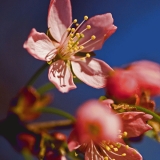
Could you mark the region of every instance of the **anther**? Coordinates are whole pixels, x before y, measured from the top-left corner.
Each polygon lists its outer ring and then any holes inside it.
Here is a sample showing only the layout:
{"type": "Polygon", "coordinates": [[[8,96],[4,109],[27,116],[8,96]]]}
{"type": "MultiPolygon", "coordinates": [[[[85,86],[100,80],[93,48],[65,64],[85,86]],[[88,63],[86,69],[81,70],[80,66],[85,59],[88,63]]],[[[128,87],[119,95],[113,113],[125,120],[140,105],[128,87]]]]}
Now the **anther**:
{"type": "Polygon", "coordinates": [[[118,148],[113,148],[113,149],[116,153],[118,150],[118,148]]]}
{"type": "Polygon", "coordinates": [[[79,26],[78,22],[77,24],[76,22],[76,26],[79,26]]]}
{"type": "Polygon", "coordinates": [[[109,151],[111,150],[109,146],[106,146],[106,150],[109,151]]]}
{"type": "Polygon", "coordinates": [[[72,28],[71,31],[74,32],[75,32],[75,28],[72,28]]]}
{"type": "Polygon", "coordinates": [[[80,33],[82,34],[80,34],[81,38],[84,38],[84,34],[80,33]]]}
{"type": "Polygon", "coordinates": [[[73,36],[73,34],[70,34],[71,39],[73,36]]]}
{"type": "Polygon", "coordinates": [[[88,52],[86,55],[87,58],[90,58],[90,54],[88,52]]]}
{"type": "Polygon", "coordinates": [[[87,25],[86,29],[87,27],[87,29],[91,29],[91,25],[87,25]]]}
{"type": "Polygon", "coordinates": [[[73,23],[77,23],[77,19],[74,19],[73,23]]]}
{"type": "Polygon", "coordinates": [[[84,16],[84,20],[88,20],[88,16],[84,16]]]}
{"type": "Polygon", "coordinates": [[[126,137],[128,133],[126,131],[125,133],[124,131],[123,136],[126,137]]]}
{"type": "Polygon", "coordinates": [[[70,30],[71,32],[71,28],[67,28],[68,33],[70,30]]]}
{"type": "Polygon", "coordinates": [[[104,160],[108,160],[108,157],[104,157],[104,160]]]}
{"type": "Polygon", "coordinates": [[[78,48],[83,49],[84,49],[84,46],[81,46],[78,48]]]}
{"type": "Polygon", "coordinates": [[[111,145],[110,144],[110,148],[113,148],[115,146],[111,145]]]}
{"type": "Polygon", "coordinates": [[[96,38],[95,34],[94,36],[93,34],[91,37],[92,40],[95,40],[96,38]]]}
{"type": "Polygon", "coordinates": [[[130,146],[126,145],[126,149],[130,148],[128,147],[130,146]]]}
{"type": "Polygon", "coordinates": [[[126,156],[126,153],[123,153],[122,156],[126,156]]]}
{"type": "Polygon", "coordinates": [[[76,37],[79,38],[80,38],[80,33],[76,33],[76,37]]]}

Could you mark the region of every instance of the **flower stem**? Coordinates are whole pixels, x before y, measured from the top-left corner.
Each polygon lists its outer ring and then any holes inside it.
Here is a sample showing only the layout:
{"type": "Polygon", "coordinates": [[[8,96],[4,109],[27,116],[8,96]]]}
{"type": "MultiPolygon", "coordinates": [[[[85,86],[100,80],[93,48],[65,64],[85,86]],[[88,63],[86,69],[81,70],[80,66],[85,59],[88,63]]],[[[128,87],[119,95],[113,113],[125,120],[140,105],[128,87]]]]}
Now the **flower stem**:
{"type": "Polygon", "coordinates": [[[137,106],[135,106],[137,109],[138,110],[149,114],[153,116],[153,119],[159,122],[160,122],[160,116],[156,114],[156,113],[149,110],[143,107],[137,106]]]}
{"type": "Polygon", "coordinates": [[[25,86],[29,86],[32,85],[41,74],[49,65],[46,63],[44,63],[35,73],[29,80],[26,84],[25,86]]]}
{"type": "Polygon", "coordinates": [[[42,113],[46,113],[55,114],[62,116],[68,119],[73,121],[74,123],[75,119],[74,116],[73,116],[70,114],[62,110],[52,107],[44,107],[46,108],[42,108],[35,111],[37,111],[42,113]]]}
{"type": "Polygon", "coordinates": [[[58,129],[67,128],[65,127],[69,128],[72,127],[73,123],[73,121],[71,120],[56,120],[56,121],[40,122],[36,122],[28,124],[26,126],[28,129],[34,132],[38,132],[42,130],[49,130],[54,128],[55,130],[55,128],[58,129]]]}
{"type": "Polygon", "coordinates": [[[50,90],[56,87],[50,82],[49,82],[45,84],[37,89],[37,90],[41,95],[50,90]]]}

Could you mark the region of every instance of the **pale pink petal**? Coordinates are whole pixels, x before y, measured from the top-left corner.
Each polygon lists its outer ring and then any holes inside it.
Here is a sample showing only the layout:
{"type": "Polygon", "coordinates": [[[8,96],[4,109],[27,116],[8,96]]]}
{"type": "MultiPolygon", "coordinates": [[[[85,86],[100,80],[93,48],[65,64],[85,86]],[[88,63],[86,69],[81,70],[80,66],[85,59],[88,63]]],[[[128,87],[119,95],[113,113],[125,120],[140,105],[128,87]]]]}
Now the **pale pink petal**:
{"type": "Polygon", "coordinates": [[[123,131],[121,132],[126,132],[128,133],[127,137],[129,138],[130,137],[136,137],[141,135],[147,131],[153,128],[147,124],[147,121],[153,118],[152,117],[152,116],[148,114],[146,114],[143,112],[125,112],[123,113],[117,114],[121,116],[123,123],[122,121],[123,125],[123,131]]]}
{"type": "Polygon", "coordinates": [[[76,87],[73,81],[73,78],[69,67],[68,64],[67,64],[63,61],[61,60],[59,60],[51,64],[50,68],[49,69],[48,77],[51,82],[56,86],[58,90],[64,93],[67,92],[72,89],[75,89],[76,87]]]}
{"type": "Polygon", "coordinates": [[[119,145],[122,147],[118,148],[118,151],[114,152],[114,150],[111,154],[111,152],[107,152],[107,155],[111,158],[117,160],[141,160],[143,159],[139,152],[132,148],[123,144],[119,143],[119,145]],[[122,154],[126,154],[126,156],[122,156],[122,154]]]}
{"type": "Polygon", "coordinates": [[[105,40],[116,31],[117,27],[113,25],[113,19],[111,14],[109,13],[105,13],[107,14],[99,15],[95,16],[86,21],[80,28],[78,31],[79,32],[83,31],[86,27],[87,25],[91,25],[91,29],[85,31],[84,33],[85,37],[80,40],[80,45],[84,45],[82,44],[87,41],[92,37],[90,36],[94,35],[96,36],[96,39],[91,41],[83,46],[86,47],[81,51],[85,52],[89,52],[95,50],[97,50],[101,48],[105,40]]]}
{"type": "Polygon", "coordinates": [[[31,55],[37,59],[47,61],[49,61],[55,57],[57,49],[56,51],[56,49],[52,42],[47,36],[46,34],[37,32],[35,29],[32,29],[27,41],[25,42],[23,46],[31,55]]]}
{"type": "Polygon", "coordinates": [[[121,129],[121,122],[120,118],[109,110],[104,107],[103,103],[100,102],[96,100],[90,100],[83,104],[77,111],[76,117],[77,119],[75,126],[75,128],[77,133],[78,141],[81,143],[88,143],[92,140],[98,143],[104,140],[113,140],[117,139],[118,134],[118,130],[121,129]]]}
{"type": "Polygon", "coordinates": [[[146,91],[150,91],[149,92],[152,96],[156,95],[160,95],[160,64],[159,64],[155,62],[144,60],[140,61],[139,61],[131,63],[127,68],[132,74],[136,76],[136,78],[138,81],[142,90],[146,91]]]}
{"type": "Polygon", "coordinates": [[[75,130],[76,129],[72,130],[69,136],[67,143],[68,143],[68,147],[69,151],[72,151],[80,147],[80,145],[77,138],[77,134],[75,130]]]}
{"type": "Polygon", "coordinates": [[[93,87],[96,88],[101,88],[105,87],[107,79],[107,76],[110,71],[112,71],[112,68],[107,64],[103,61],[93,58],[86,58],[85,60],[79,61],[71,61],[73,71],[78,78],[82,81],[88,85],[93,87]]]}
{"type": "Polygon", "coordinates": [[[62,36],[66,30],[70,25],[72,20],[71,5],[70,0],[51,0],[49,7],[48,16],[48,27],[50,30],[51,34],[56,41],[60,42],[62,36]]]}

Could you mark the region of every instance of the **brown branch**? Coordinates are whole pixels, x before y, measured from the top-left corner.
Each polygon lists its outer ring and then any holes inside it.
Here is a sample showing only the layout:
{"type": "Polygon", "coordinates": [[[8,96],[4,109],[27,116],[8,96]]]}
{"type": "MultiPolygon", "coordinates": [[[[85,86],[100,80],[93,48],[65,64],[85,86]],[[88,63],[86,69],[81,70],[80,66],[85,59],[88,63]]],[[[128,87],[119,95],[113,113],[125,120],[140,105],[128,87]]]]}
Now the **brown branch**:
{"type": "Polygon", "coordinates": [[[44,130],[59,129],[64,129],[73,127],[73,121],[71,120],[58,120],[54,121],[40,122],[31,123],[26,125],[26,127],[30,130],[34,132],[38,132],[44,130]]]}

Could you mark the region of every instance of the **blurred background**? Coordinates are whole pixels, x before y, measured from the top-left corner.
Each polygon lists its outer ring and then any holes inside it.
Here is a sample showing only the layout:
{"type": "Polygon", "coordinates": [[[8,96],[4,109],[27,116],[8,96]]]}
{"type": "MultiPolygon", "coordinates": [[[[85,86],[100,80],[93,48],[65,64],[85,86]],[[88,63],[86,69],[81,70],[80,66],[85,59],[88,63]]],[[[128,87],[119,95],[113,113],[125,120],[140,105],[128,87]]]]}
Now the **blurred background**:
{"type": "MultiPolygon", "coordinates": [[[[109,12],[112,13],[114,19],[114,23],[118,28],[117,30],[105,43],[102,50],[96,51],[96,57],[103,60],[113,67],[117,67],[135,61],[145,59],[154,61],[160,64],[160,1],[158,0],[101,0],[71,0],[73,17],[81,21],[84,15],[92,16],[109,12]]],[[[48,7],[50,0],[23,0],[25,1],[17,0],[12,1],[10,0],[1,0],[0,3],[0,76],[1,74],[0,83],[0,119],[5,119],[11,98],[25,85],[28,80],[43,63],[29,55],[25,49],[23,49],[23,44],[26,40],[32,28],[36,28],[37,31],[42,32],[46,32],[47,28],[47,21],[48,7]]],[[[77,89],[71,91],[67,94],[63,94],[55,89],[52,92],[54,99],[53,106],[64,110],[74,114],[78,106],[88,99],[97,98],[105,93],[104,89],[96,90],[84,84],[77,84],[77,89]]],[[[141,153],[145,160],[155,160],[159,160],[160,152],[160,144],[148,138],[144,138],[141,144],[134,143],[133,146],[141,153]]],[[[10,145],[4,138],[0,136],[0,160],[21,160],[23,159],[10,145]]],[[[34,87],[38,87],[48,81],[47,74],[47,70],[41,76],[34,87]]],[[[156,98],[157,106],[160,106],[160,98],[156,98]]],[[[46,119],[49,117],[44,115],[41,119],[46,119]]],[[[48,118],[52,119],[53,115],[48,118]]],[[[14,126],[10,126],[14,129],[14,126]]]]}

